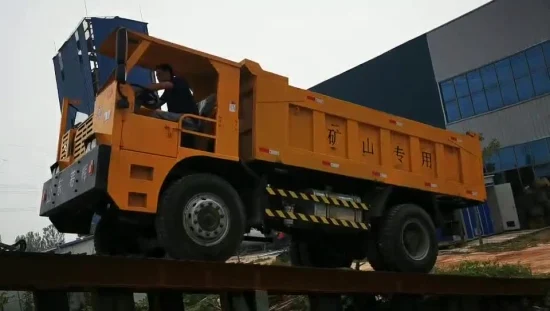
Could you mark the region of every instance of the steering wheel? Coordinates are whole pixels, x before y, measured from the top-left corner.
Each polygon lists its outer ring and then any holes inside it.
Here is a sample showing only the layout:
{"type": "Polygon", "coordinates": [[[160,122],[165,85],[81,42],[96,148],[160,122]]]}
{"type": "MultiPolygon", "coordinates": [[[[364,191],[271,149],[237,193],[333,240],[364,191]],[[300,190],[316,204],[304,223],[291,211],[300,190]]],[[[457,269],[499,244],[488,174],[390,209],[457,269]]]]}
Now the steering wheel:
{"type": "Polygon", "coordinates": [[[159,108],[157,107],[160,102],[159,96],[158,95],[155,91],[147,89],[147,88],[141,85],[137,84],[130,84],[134,89],[136,93],[136,101],[139,101],[139,104],[149,109],[155,109],[159,108]],[[135,89],[137,88],[138,90],[135,89]]]}

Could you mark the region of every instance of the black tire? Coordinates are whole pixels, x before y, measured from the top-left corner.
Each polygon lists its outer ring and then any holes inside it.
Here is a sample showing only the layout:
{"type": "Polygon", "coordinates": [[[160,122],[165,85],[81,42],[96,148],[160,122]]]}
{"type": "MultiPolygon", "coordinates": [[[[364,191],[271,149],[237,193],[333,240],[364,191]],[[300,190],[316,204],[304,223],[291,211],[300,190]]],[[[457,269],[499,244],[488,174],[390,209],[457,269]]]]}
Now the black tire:
{"type": "Polygon", "coordinates": [[[385,215],[380,232],[379,248],[385,264],[390,270],[401,272],[410,272],[429,273],[435,265],[438,254],[438,243],[436,235],[435,227],[428,213],[422,208],[413,204],[401,204],[391,208],[385,215]],[[422,232],[420,234],[423,240],[418,256],[408,251],[403,240],[403,230],[410,227],[422,232]]]}
{"type": "Polygon", "coordinates": [[[302,266],[324,268],[350,268],[353,260],[349,254],[347,254],[340,249],[335,249],[334,247],[330,247],[331,241],[317,237],[318,239],[305,240],[292,238],[289,249],[291,265],[296,266],[302,266]]]}
{"type": "Polygon", "coordinates": [[[307,247],[305,243],[292,239],[289,248],[290,262],[292,266],[306,266],[311,265],[310,262],[307,249],[304,249],[307,247]]]}
{"type": "Polygon", "coordinates": [[[243,204],[236,190],[227,182],[218,176],[210,174],[192,174],[184,177],[172,183],[161,195],[160,202],[157,213],[156,224],[157,236],[160,243],[170,257],[179,259],[225,261],[235,254],[241,245],[245,231],[246,221],[243,204]],[[210,230],[203,230],[198,221],[203,209],[207,218],[211,220],[217,217],[218,223],[215,219],[213,225],[217,228],[210,230]],[[198,235],[204,235],[207,240],[209,235],[221,235],[218,241],[210,245],[201,244],[198,235]],[[198,200],[196,204],[186,207],[191,200],[198,200]],[[184,223],[184,212],[186,220],[184,223]]]}
{"type": "Polygon", "coordinates": [[[380,247],[379,243],[380,239],[379,225],[373,224],[367,238],[366,245],[366,251],[367,259],[369,263],[373,270],[378,271],[392,271],[391,267],[386,263],[380,251],[380,247]]]}

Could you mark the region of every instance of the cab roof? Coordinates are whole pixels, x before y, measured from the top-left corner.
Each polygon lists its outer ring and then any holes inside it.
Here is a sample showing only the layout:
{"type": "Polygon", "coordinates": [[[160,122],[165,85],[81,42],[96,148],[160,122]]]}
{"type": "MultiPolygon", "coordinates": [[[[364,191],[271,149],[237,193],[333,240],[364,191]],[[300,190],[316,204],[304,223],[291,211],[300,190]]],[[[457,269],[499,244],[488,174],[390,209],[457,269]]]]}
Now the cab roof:
{"type": "MultiPolygon", "coordinates": [[[[142,41],[149,41],[150,45],[136,65],[142,67],[149,69],[154,70],[157,65],[165,63],[172,65],[175,75],[207,75],[214,70],[210,63],[211,61],[225,64],[236,67],[241,67],[241,64],[219,57],[186,47],[154,37],[128,30],[128,57],[130,57],[142,41]]],[[[100,47],[98,51],[101,54],[110,57],[115,58],[116,48],[116,29],[107,38],[100,47]]]]}

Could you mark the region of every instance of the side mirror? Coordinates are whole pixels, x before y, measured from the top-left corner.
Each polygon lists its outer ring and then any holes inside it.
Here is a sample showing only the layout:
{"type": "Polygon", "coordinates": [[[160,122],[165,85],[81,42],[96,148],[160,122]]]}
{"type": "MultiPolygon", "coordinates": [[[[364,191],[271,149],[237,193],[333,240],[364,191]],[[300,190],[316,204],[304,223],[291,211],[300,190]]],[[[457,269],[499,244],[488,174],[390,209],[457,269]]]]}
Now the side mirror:
{"type": "Polygon", "coordinates": [[[116,33],[116,50],[115,55],[116,61],[115,76],[115,80],[119,83],[125,84],[127,76],[126,73],[126,63],[128,56],[128,34],[126,28],[119,28],[116,33]]]}

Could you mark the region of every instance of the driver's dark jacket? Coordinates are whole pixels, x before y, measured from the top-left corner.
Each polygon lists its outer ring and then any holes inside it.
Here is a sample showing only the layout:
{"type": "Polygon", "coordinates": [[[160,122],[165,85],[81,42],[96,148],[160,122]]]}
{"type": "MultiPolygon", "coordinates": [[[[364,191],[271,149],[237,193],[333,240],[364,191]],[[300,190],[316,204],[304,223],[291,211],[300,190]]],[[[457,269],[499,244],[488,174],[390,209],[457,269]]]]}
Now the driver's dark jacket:
{"type": "Polygon", "coordinates": [[[171,81],[173,84],[173,88],[164,90],[163,95],[159,98],[163,101],[167,103],[168,112],[176,113],[181,114],[191,114],[198,115],[198,109],[190,90],[190,88],[186,80],[182,78],[178,77],[173,77],[171,81]]]}

